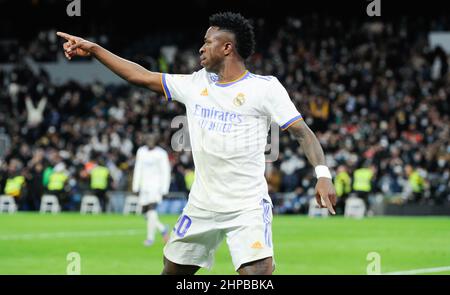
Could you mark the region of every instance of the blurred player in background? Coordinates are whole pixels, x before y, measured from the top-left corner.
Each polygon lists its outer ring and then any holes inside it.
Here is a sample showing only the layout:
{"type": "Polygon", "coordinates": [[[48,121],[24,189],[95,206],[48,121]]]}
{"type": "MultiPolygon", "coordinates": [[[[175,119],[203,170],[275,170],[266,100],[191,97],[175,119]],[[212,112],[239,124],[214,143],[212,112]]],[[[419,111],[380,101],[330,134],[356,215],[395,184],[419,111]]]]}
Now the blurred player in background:
{"type": "Polygon", "coordinates": [[[272,237],[272,205],[264,175],[265,165],[265,150],[270,120],[275,121],[283,130],[287,130],[297,139],[310,163],[314,166],[317,178],[316,199],[321,207],[326,207],[333,215],[336,195],[321,145],[292,102],[286,90],[276,77],[255,75],[246,69],[245,60],[252,55],[255,45],[253,26],[240,14],[227,12],[213,15],[209,18],[210,26],[204,37],[204,44],[199,50],[202,69],[189,75],[176,75],[152,72],[134,63],[118,57],[95,43],[61,32],[56,33],[68,41],[63,45],[67,58],[92,55],[118,75],[131,83],[143,86],[162,94],[169,100],[176,100],[185,104],[195,169],[195,180],[190,192],[188,203],[184,209],[164,250],[164,265],[163,274],[195,274],[200,267],[210,268],[213,264],[215,251],[225,236],[236,271],[240,274],[272,274],[274,267],[272,237]]]}
{"type": "Polygon", "coordinates": [[[158,138],[156,134],[148,134],[146,137],[146,145],[139,148],[137,152],[133,176],[132,191],[139,194],[139,202],[143,209],[143,213],[147,220],[147,238],[144,242],[144,246],[150,246],[154,243],[156,230],[160,231],[166,243],[168,239],[168,227],[163,225],[160,221],[156,209],[158,204],[162,201],[162,197],[169,192],[171,176],[171,168],[167,152],[162,148],[157,146],[158,138]]]}

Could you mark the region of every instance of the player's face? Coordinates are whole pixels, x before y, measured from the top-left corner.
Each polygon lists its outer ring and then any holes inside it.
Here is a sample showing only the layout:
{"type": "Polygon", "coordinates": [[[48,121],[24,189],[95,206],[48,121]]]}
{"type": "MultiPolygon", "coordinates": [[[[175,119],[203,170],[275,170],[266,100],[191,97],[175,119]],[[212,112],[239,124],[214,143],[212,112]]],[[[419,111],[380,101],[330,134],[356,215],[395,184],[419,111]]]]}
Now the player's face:
{"type": "Polygon", "coordinates": [[[200,64],[209,72],[218,73],[225,57],[227,53],[227,45],[229,42],[228,32],[220,31],[217,27],[210,27],[207,31],[204,38],[204,42],[203,46],[199,49],[200,57],[200,64]]]}
{"type": "Polygon", "coordinates": [[[151,135],[149,135],[146,140],[146,143],[149,148],[153,149],[156,145],[156,140],[157,140],[155,136],[151,135]]]}

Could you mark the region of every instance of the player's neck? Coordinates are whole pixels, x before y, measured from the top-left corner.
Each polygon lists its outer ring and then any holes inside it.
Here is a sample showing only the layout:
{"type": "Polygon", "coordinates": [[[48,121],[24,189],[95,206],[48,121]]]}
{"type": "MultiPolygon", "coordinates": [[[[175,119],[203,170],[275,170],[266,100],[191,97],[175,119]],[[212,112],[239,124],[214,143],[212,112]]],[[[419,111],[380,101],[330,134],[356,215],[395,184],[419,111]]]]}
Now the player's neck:
{"type": "Polygon", "coordinates": [[[232,64],[225,64],[223,68],[219,71],[218,75],[219,79],[218,82],[223,83],[225,83],[237,80],[245,74],[247,70],[244,63],[234,63],[232,64]]]}

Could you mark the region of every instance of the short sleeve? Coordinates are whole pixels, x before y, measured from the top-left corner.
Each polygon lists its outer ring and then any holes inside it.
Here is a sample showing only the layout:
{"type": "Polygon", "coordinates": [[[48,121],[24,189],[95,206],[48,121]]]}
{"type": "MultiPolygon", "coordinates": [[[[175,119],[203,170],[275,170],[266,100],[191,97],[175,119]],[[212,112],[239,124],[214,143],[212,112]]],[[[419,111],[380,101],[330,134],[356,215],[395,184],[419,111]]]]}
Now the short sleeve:
{"type": "Polygon", "coordinates": [[[197,71],[196,73],[186,75],[182,74],[169,74],[163,73],[161,77],[161,83],[163,87],[165,97],[168,101],[175,100],[185,104],[189,98],[191,90],[195,81],[197,71]]]}
{"type": "Polygon", "coordinates": [[[273,77],[270,82],[269,89],[263,105],[265,112],[269,114],[274,121],[284,130],[296,122],[303,119],[300,113],[296,108],[289,96],[287,91],[282,85],[277,78],[273,77]]]}

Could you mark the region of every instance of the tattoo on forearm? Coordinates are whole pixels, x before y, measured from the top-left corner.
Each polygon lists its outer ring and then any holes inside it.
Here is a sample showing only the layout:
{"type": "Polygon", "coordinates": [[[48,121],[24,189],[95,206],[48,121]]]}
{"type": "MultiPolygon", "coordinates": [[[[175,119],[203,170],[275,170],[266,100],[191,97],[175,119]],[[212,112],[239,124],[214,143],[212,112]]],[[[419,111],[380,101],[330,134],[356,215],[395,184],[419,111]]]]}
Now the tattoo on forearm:
{"type": "Polygon", "coordinates": [[[324,153],[320,144],[317,138],[310,128],[304,123],[303,126],[290,129],[289,130],[293,136],[297,139],[310,163],[314,166],[321,165],[326,165],[324,153]]]}

